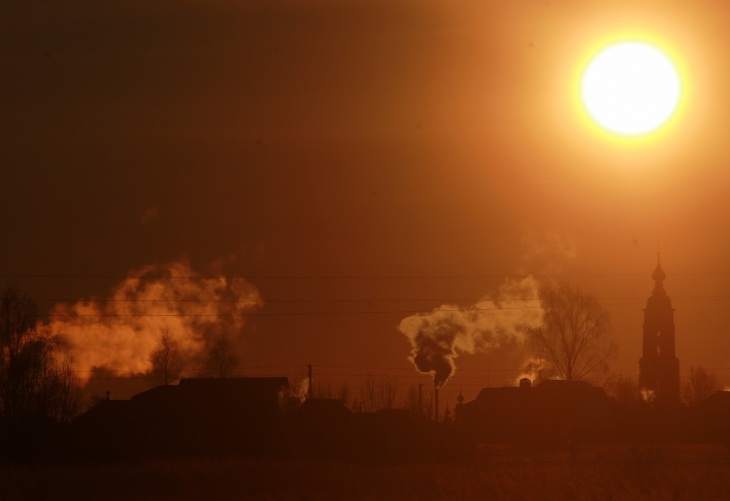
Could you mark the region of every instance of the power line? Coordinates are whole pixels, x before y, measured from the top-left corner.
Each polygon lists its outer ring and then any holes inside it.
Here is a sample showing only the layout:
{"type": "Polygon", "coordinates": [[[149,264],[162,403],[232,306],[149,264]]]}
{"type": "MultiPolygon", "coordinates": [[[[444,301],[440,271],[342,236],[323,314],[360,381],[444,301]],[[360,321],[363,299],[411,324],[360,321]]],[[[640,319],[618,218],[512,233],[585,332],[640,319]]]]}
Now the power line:
{"type": "MultiPolygon", "coordinates": [[[[248,304],[257,305],[282,304],[348,303],[396,303],[400,302],[449,303],[468,303],[491,302],[498,303],[540,301],[540,297],[517,297],[505,298],[485,296],[478,298],[471,297],[465,298],[376,298],[372,297],[358,298],[297,298],[275,299],[202,299],[152,298],[104,298],[78,299],[53,299],[47,298],[37,299],[33,298],[32,301],[38,303],[56,303],[65,304],[83,302],[88,304],[123,303],[220,304],[248,304]]],[[[730,295],[673,296],[671,298],[673,302],[702,301],[719,301],[730,300],[730,295]]],[[[632,304],[646,301],[646,296],[602,296],[595,298],[601,301],[625,301],[625,303],[609,303],[612,304],[632,304]]],[[[24,302],[28,299],[18,298],[10,301],[24,302]]]]}
{"type": "MultiPolygon", "coordinates": [[[[132,313],[128,314],[118,313],[80,314],[51,314],[47,316],[50,318],[60,319],[67,318],[154,318],[158,317],[165,318],[223,318],[256,317],[299,316],[335,316],[381,314],[414,314],[413,310],[359,310],[361,311],[325,312],[245,312],[234,314],[196,314],[174,313],[132,313]]],[[[476,311],[490,311],[536,309],[542,308],[538,306],[524,306],[522,307],[490,308],[457,308],[441,309],[438,311],[449,312],[476,311]]]]}
{"type": "MultiPolygon", "coordinates": [[[[265,279],[307,280],[370,279],[439,279],[508,278],[514,279],[525,278],[580,278],[619,277],[648,277],[646,272],[640,273],[593,273],[571,274],[451,274],[375,275],[270,275],[263,274],[241,275],[174,275],[170,276],[149,274],[143,275],[100,275],[90,274],[86,275],[76,274],[0,274],[0,279],[107,279],[124,280],[128,279],[141,280],[231,280],[242,279],[246,280],[265,279]]],[[[730,272],[677,272],[670,275],[679,277],[694,276],[704,277],[709,276],[730,276],[730,272]]]]}
{"type": "MultiPolygon", "coordinates": [[[[33,299],[34,302],[44,302],[67,303],[82,301],[92,303],[134,303],[138,302],[189,303],[257,304],[262,303],[308,303],[331,302],[480,302],[484,301],[497,302],[522,301],[535,301],[541,299],[537,297],[516,297],[504,298],[484,296],[477,298],[472,297],[466,298],[377,298],[370,297],[360,298],[309,298],[241,300],[237,299],[188,299],[166,298],[104,298],[82,299],[33,299]]],[[[675,296],[680,299],[730,299],[730,294],[720,296],[675,296]]],[[[643,296],[613,296],[611,297],[596,297],[600,300],[612,300],[619,299],[644,300],[643,296]]],[[[19,298],[10,300],[20,302],[27,300],[19,298]]]]}
{"type": "MultiPolygon", "coordinates": [[[[387,377],[395,379],[414,379],[426,377],[430,377],[430,373],[420,373],[414,367],[406,368],[385,368],[351,367],[358,370],[367,369],[389,370],[396,369],[409,369],[413,374],[394,374],[379,372],[349,372],[329,372],[320,370],[316,368],[349,368],[342,366],[329,366],[313,365],[315,379],[325,377],[387,377]]],[[[518,374],[532,371],[522,366],[521,368],[481,369],[457,369],[449,380],[476,379],[511,379],[510,374],[518,374]],[[476,371],[483,371],[482,375],[472,375],[468,376],[458,373],[471,370],[476,371]]],[[[92,369],[90,370],[74,370],[68,371],[77,374],[100,374],[94,379],[141,379],[144,372],[132,373],[128,376],[117,374],[110,374],[108,369],[92,369]]],[[[302,369],[302,377],[306,377],[307,365],[299,365],[245,367],[238,371],[244,373],[251,371],[294,369],[302,369]]],[[[714,372],[725,371],[730,371],[730,367],[716,367],[714,368],[705,368],[705,370],[714,372]]],[[[182,372],[187,373],[198,374],[212,371],[201,369],[189,369],[182,372]]],[[[610,372],[626,372],[637,373],[638,369],[625,369],[614,369],[610,372]]],[[[690,372],[692,368],[680,368],[680,372],[690,372]]],[[[244,377],[257,377],[249,375],[244,377]]]]}
{"type": "MultiPolygon", "coordinates": [[[[311,316],[338,316],[384,314],[396,314],[409,315],[424,314],[416,310],[412,309],[401,309],[379,310],[375,309],[343,311],[320,311],[280,312],[258,311],[231,313],[183,313],[179,312],[173,313],[86,313],[82,314],[52,313],[44,316],[51,319],[79,318],[215,318],[264,317],[311,316]]],[[[542,309],[539,305],[524,305],[517,307],[504,307],[480,308],[471,306],[452,308],[439,307],[437,311],[442,312],[479,312],[542,309]]],[[[620,306],[633,305],[642,303],[626,301],[606,304],[603,306],[620,306]]],[[[712,301],[717,299],[693,299],[686,302],[712,301]]],[[[723,300],[729,300],[729,296],[723,300]]]]}
{"type": "Polygon", "coordinates": [[[646,274],[592,274],[558,275],[514,274],[494,274],[452,275],[448,274],[440,275],[175,275],[171,276],[159,275],[86,275],[64,274],[0,274],[0,279],[87,279],[124,280],[128,279],[141,280],[219,280],[223,279],[227,280],[242,279],[246,280],[261,279],[321,280],[328,279],[433,279],[456,278],[460,279],[473,278],[556,278],[634,276],[641,276],[646,274]]]}

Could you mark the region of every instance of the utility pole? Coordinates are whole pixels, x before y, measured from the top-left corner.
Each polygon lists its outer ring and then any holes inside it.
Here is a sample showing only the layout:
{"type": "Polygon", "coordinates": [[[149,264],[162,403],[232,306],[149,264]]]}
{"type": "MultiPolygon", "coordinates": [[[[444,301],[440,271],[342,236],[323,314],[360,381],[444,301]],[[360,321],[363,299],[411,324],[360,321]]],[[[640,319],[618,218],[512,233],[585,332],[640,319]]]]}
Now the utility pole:
{"type": "Polygon", "coordinates": [[[312,368],[312,364],[308,364],[308,399],[312,399],[313,397],[313,381],[312,368]]]}

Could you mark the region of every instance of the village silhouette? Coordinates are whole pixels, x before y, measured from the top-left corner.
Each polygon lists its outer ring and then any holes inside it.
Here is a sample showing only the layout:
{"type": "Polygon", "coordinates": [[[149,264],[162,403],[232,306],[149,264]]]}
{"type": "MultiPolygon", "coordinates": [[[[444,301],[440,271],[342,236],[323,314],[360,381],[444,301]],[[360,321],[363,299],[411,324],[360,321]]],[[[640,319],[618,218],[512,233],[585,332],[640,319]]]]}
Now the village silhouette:
{"type": "Polygon", "coordinates": [[[6,440],[5,453],[14,459],[54,459],[58,460],[105,461],[204,455],[241,455],[337,459],[372,462],[413,461],[459,461],[477,458],[486,444],[512,447],[529,452],[552,451],[575,452],[581,448],[604,444],[716,444],[730,449],[730,391],[718,391],[690,408],[680,402],[679,361],[675,352],[674,309],[664,287],[665,274],[659,263],[652,275],[655,285],[644,310],[643,353],[639,363],[640,396],[618,399],[585,381],[546,379],[536,384],[523,377],[515,387],[484,387],[473,401],[466,402],[460,392],[452,411],[439,413],[436,399],[435,419],[422,410],[383,409],[372,412],[353,412],[339,399],[315,398],[311,391],[303,401],[294,395],[287,377],[184,378],[177,384],[164,384],[139,393],[127,400],[111,399],[109,394],[68,424],[51,422],[27,423],[6,440]]]}

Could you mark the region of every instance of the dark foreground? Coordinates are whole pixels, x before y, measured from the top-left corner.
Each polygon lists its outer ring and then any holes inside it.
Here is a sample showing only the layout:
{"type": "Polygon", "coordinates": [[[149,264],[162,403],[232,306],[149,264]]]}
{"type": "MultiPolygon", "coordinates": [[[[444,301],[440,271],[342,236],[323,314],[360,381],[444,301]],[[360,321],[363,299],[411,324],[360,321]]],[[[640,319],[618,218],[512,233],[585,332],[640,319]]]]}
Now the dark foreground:
{"type": "Polygon", "coordinates": [[[443,464],[429,463],[367,464],[339,463],[299,459],[277,460],[234,458],[154,460],[137,463],[15,466],[5,466],[0,469],[0,500],[54,500],[58,499],[87,500],[197,500],[201,499],[314,500],[385,500],[554,499],[669,500],[730,499],[730,461],[726,450],[712,447],[641,447],[617,447],[574,452],[537,455],[500,450],[485,450],[480,458],[472,462],[443,464]]]}

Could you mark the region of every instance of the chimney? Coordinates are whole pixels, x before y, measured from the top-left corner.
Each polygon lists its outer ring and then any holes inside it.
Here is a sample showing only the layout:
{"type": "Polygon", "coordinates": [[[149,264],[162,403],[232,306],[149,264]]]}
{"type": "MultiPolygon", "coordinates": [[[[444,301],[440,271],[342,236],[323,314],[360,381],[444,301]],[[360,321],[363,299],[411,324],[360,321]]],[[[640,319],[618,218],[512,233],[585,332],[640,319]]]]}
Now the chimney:
{"type": "Polygon", "coordinates": [[[312,364],[308,364],[308,399],[312,400],[313,396],[313,379],[312,368],[312,364]]]}
{"type": "Polygon", "coordinates": [[[438,423],[439,421],[439,389],[437,386],[435,389],[435,422],[438,423]]]}
{"type": "Polygon", "coordinates": [[[530,379],[525,377],[526,378],[521,378],[519,382],[519,387],[522,389],[529,390],[531,387],[531,381],[530,379]]]}
{"type": "Polygon", "coordinates": [[[422,385],[423,384],[419,383],[418,390],[418,412],[421,416],[423,414],[422,397],[422,385]]]}

